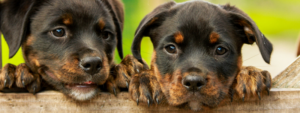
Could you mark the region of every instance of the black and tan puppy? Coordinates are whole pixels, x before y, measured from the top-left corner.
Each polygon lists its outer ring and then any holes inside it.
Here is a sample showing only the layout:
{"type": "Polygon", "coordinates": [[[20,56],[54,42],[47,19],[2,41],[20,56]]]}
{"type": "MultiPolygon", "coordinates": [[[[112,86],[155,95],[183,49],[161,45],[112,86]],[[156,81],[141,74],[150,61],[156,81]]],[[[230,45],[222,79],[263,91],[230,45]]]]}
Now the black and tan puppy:
{"type": "Polygon", "coordinates": [[[41,83],[45,83],[49,84],[66,95],[76,100],[88,100],[96,96],[99,91],[97,86],[106,83],[109,77],[110,71],[115,66],[113,62],[115,48],[117,47],[120,57],[123,58],[122,47],[122,33],[124,17],[123,4],[118,0],[6,0],[0,4],[0,30],[3,34],[9,46],[10,54],[12,58],[21,45],[25,62],[26,63],[16,66],[8,64],[1,70],[0,81],[0,90],[4,88],[16,86],[20,88],[27,88],[29,92],[35,93],[41,89],[41,83]]]}
{"type": "Polygon", "coordinates": [[[143,36],[149,36],[154,46],[154,51],[150,70],[144,70],[140,73],[133,76],[129,88],[129,92],[133,99],[138,102],[159,103],[165,100],[169,104],[175,106],[187,104],[192,110],[199,110],[205,107],[216,107],[227,95],[232,96],[235,94],[242,98],[255,96],[260,98],[261,93],[270,91],[271,85],[271,79],[270,75],[267,71],[263,71],[254,67],[242,67],[241,47],[245,44],[253,44],[255,41],[258,46],[265,62],[269,63],[272,50],[272,45],[260,31],[254,21],[243,12],[234,6],[226,5],[215,5],[207,2],[195,0],[183,3],[168,2],[158,7],[144,18],[141,22],[136,32],[132,47],[133,56],[142,64],[146,65],[142,60],[140,52],[140,46],[143,36]]]}

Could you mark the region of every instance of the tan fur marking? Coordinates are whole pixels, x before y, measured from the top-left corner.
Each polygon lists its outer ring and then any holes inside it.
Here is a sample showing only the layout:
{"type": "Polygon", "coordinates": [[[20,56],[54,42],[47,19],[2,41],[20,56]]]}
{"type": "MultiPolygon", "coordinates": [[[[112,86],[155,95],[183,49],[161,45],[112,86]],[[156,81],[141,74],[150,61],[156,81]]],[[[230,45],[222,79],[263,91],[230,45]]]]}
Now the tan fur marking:
{"type": "Polygon", "coordinates": [[[38,60],[37,59],[33,60],[33,61],[37,67],[40,67],[40,64],[38,60]]]}
{"type": "Polygon", "coordinates": [[[300,36],[298,39],[298,45],[297,52],[297,56],[299,56],[300,54],[300,36]]]}
{"type": "Polygon", "coordinates": [[[73,24],[73,18],[71,14],[66,14],[62,16],[63,20],[63,22],[65,25],[69,25],[73,24]]]}
{"type": "Polygon", "coordinates": [[[103,19],[101,17],[99,20],[99,26],[101,30],[103,30],[105,26],[105,23],[103,19]]]}
{"type": "Polygon", "coordinates": [[[239,69],[239,71],[242,67],[242,62],[243,64],[242,57],[240,55],[238,58],[237,65],[239,69]]]}
{"type": "Polygon", "coordinates": [[[215,32],[212,32],[210,35],[210,43],[212,43],[212,44],[217,42],[219,38],[219,34],[215,32]]]}
{"type": "Polygon", "coordinates": [[[183,42],[184,38],[180,31],[179,31],[174,34],[175,42],[178,43],[178,44],[183,42]]]}
{"type": "Polygon", "coordinates": [[[32,45],[32,43],[34,39],[34,37],[30,34],[28,37],[27,35],[26,44],[28,46],[32,45]]]}
{"type": "Polygon", "coordinates": [[[254,35],[254,33],[250,24],[247,24],[249,23],[243,20],[242,20],[238,22],[240,23],[239,24],[242,26],[244,26],[244,31],[247,37],[250,44],[254,43],[254,40],[250,39],[250,36],[248,35],[254,35]]]}
{"type": "Polygon", "coordinates": [[[154,23],[158,18],[156,17],[152,19],[147,25],[150,25],[154,23]]]}
{"type": "Polygon", "coordinates": [[[151,62],[150,66],[151,64],[151,68],[152,70],[154,65],[152,64],[155,64],[156,60],[156,51],[154,50],[152,54],[151,62]]]}

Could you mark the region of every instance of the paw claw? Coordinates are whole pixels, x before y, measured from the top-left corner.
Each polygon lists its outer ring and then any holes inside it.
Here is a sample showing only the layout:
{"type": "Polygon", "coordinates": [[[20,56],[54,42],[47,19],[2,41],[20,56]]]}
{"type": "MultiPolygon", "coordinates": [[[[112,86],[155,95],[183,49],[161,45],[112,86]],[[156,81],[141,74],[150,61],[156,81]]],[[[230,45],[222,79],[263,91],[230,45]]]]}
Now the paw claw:
{"type": "Polygon", "coordinates": [[[147,100],[148,106],[149,108],[150,105],[150,100],[149,99],[147,100]]]}
{"type": "Polygon", "coordinates": [[[260,101],[261,99],[261,97],[259,92],[257,92],[257,94],[259,98],[260,101]]]}
{"type": "Polygon", "coordinates": [[[129,88],[129,84],[126,80],[126,84],[127,88],[129,88]]]}
{"type": "Polygon", "coordinates": [[[137,105],[139,105],[139,99],[136,100],[137,105]]]}
{"type": "Polygon", "coordinates": [[[22,82],[23,87],[25,87],[25,83],[23,79],[22,82]]]}
{"type": "Polygon", "coordinates": [[[156,100],[157,104],[159,104],[159,99],[157,97],[156,100]]]}
{"type": "Polygon", "coordinates": [[[33,90],[33,94],[36,94],[36,87],[34,87],[33,90]]]}
{"type": "Polygon", "coordinates": [[[113,90],[115,96],[117,96],[117,93],[115,87],[113,90]]]}
{"type": "Polygon", "coordinates": [[[4,81],[4,88],[6,86],[7,82],[6,78],[4,81]]]}
{"type": "Polygon", "coordinates": [[[267,91],[269,97],[270,95],[270,91],[267,87],[267,91]]]}
{"type": "Polygon", "coordinates": [[[244,94],[242,97],[242,101],[244,102],[245,96],[244,94]]]}

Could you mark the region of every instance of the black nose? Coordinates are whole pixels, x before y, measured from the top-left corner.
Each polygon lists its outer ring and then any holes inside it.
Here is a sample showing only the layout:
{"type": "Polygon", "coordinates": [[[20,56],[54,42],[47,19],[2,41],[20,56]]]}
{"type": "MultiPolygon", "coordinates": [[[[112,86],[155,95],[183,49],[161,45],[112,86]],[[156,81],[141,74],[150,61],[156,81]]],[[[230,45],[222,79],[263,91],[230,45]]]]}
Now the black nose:
{"type": "Polygon", "coordinates": [[[189,75],[185,77],[182,82],[184,87],[186,87],[188,90],[193,91],[199,91],[202,86],[205,85],[205,81],[206,82],[203,77],[199,76],[189,75]]]}
{"type": "Polygon", "coordinates": [[[87,57],[83,58],[80,62],[79,66],[86,72],[92,75],[99,72],[102,66],[102,60],[98,57],[87,57]]]}

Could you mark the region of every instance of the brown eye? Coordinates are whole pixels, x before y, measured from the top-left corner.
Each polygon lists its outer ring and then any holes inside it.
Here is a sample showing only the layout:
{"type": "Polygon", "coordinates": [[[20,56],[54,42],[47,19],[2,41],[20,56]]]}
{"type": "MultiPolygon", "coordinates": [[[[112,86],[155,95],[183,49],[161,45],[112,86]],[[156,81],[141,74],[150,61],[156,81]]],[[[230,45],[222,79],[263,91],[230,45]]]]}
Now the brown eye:
{"type": "Polygon", "coordinates": [[[222,55],[226,53],[227,51],[228,50],[223,47],[219,46],[218,48],[217,46],[216,53],[218,55],[222,55]]]}
{"type": "Polygon", "coordinates": [[[107,39],[106,40],[111,38],[112,34],[110,32],[106,31],[105,30],[102,36],[103,39],[107,39]]]}
{"type": "Polygon", "coordinates": [[[169,53],[173,54],[177,53],[176,47],[173,45],[169,45],[165,47],[165,50],[169,53]]]}
{"type": "Polygon", "coordinates": [[[51,31],[54,36],[59,37],[64,37],[65,35],[66,34],[64,29],[63,28],[59,28],[57,29],[56,29],[52,31],[51,31]]]}

